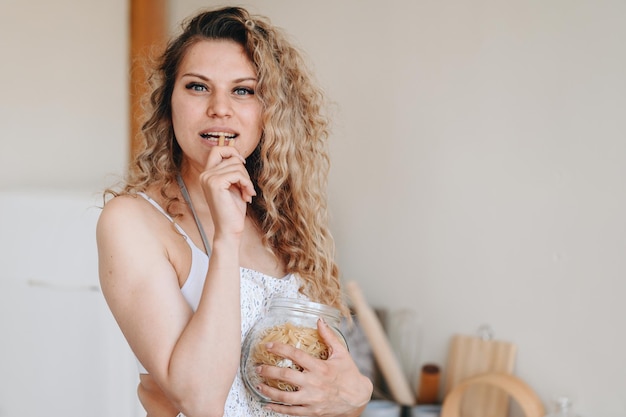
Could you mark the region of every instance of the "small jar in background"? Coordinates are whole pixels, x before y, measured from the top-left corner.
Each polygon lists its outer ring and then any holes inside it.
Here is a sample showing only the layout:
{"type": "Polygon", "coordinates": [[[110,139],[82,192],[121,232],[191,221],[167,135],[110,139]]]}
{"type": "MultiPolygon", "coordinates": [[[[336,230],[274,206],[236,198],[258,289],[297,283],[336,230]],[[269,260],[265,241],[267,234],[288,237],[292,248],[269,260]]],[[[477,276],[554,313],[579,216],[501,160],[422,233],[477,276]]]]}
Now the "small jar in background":
{"type": "Polygon", "coordinates": [[[245,337],[242,348],[241,365],[241,370],[244,383],[251,393],[262,403],[274,402],[255,389],[261,383],[286,391],[295,391],[299,388],[278,380],[266,380],[256,373],[257,366],[265,364],[302,371],[301,366],[288,359],[269,353],[265,347],[267,343],[274,342],[289,344],[308,353],[314,357],[327,360],[329,353],[328,346],[322,341],[317,330],[317,321],[321,317],[326,323],[339,337],[345,343],[345,339],[339,328],[341,320],[340,311],[330,306],[298,298],[273,298],[270,303],[268,314],[257,321],[245,337]]]}
{"type": "Polygon", "coordinates": [[[573,404],[570,398],[566,397],[559,397],[555,399],[551,411],[544,417],[578,417],[573,408],[573,404]]]}
{"type": "Polygon", "coordinates": [[[440,369],[438,365],[434,364],[425,364],[422,368],[418,387],[417,404],[434,404],[438,403],[439,399],[440,369]]]}

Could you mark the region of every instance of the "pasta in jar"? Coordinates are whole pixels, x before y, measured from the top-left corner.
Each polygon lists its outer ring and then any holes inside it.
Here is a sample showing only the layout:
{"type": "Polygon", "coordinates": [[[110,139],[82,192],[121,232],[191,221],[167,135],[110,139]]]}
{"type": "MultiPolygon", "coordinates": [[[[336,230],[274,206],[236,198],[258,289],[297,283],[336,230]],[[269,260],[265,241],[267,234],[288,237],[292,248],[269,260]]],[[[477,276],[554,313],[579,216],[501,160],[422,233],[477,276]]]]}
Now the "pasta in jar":
{"type": "Polygon", "coordinates": [[[247,387],[259,401],[267,403],[272,401],[257,391],[256,387],[261,383],[285,391],[297,391],[298,387],[279,380],[266,379],[259,376],[255,371],[256,367],[261,364],[282,367],[302,371],[302,367],[289,359],[270,353],[266,348],[267,343],[274,342],[287,344],[298,348],[316,358],[326,360],[330,354],[328,346],[324,343],[317,331],[317,319],[321,317],[339,335],[341,340],[345,341],[339,329],[340,316],[339,311],[329,306],[300,299],[278,298],[271,301],[268,315],[257,322],[247,335],[243,345],[241,369],[244,381],[247,387]]]}

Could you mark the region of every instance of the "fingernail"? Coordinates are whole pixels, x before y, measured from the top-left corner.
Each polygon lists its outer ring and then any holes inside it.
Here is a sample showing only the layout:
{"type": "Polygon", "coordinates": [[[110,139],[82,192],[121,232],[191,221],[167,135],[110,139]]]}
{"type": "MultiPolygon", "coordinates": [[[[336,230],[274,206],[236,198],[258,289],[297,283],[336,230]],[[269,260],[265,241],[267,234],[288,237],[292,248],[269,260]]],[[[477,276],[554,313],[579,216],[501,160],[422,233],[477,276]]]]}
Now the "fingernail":
{"type": "Polygon", "coordinates": [[[255,369],[256,373],[259,373],[260,375],[262,368],[261,366],[257,366],[255,369]]]}
{"type": "Polygon", "coordinates": [[[271,342],[266,344],[266,349],[271,349],[273,347],[273,343],[271,342]]]}

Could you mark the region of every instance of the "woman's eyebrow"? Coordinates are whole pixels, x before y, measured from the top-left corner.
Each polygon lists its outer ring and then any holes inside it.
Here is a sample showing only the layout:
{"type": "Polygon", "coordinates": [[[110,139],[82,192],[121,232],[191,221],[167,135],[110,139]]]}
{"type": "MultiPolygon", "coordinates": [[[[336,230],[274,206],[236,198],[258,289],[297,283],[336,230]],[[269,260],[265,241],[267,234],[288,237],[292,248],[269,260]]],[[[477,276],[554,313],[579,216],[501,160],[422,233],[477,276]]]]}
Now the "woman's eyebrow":
{"type": "MultiPolygon", "coordinates": [[[[201,74],[195,73],[186,73],[181,75],[181,79],[183,77],[196,77],[201,79],[205,81],[210,81],[211,79],[201,74]]],[[[252,81],[256,82],[257,78],[254,76],[245,76],[247,77],[243,77],[232,80],[234,83],[238,83],[246,81],[252,81]]]]}
{"type": "Polygon", "coordinates": [[[252,81],[256,82],[257,80],[257,78],[253,76],[249,76],[251,77],[246,77],[240,78],[233,80],[234,82],[238,83],[246,81],[252,81]]]}

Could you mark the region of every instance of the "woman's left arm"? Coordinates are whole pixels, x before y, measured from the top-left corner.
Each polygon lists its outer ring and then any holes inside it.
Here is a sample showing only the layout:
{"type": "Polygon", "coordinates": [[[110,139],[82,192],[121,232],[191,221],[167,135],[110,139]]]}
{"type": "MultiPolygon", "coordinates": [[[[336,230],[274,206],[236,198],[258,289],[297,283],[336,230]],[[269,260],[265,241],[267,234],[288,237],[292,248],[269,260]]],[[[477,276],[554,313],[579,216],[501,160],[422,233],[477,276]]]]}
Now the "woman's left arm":
{"type": "Polygon", "coordinates": [[[277,379],[299,387],[298,391],[286,392],[264,385],[259,386],[262,393],[273,400],[293,405],[268,404],[267,408],[280,413],[295,416],[313,416],[354,417],[359,416],[371,398],[373,387],[372,383],[368,378],[361,374],[348,351],[338,337],[323,320],[318,320],[318,331],[324,342],[329,346],[330,354],[326,360],[318,359],[301,350],[286,344],[276,343],[270,343],[267,347],[269,352],[292,360],[303,368],[302,372],[291,369],[264,365],[257,368],[261,376],[270,379],[277,379]]]}

